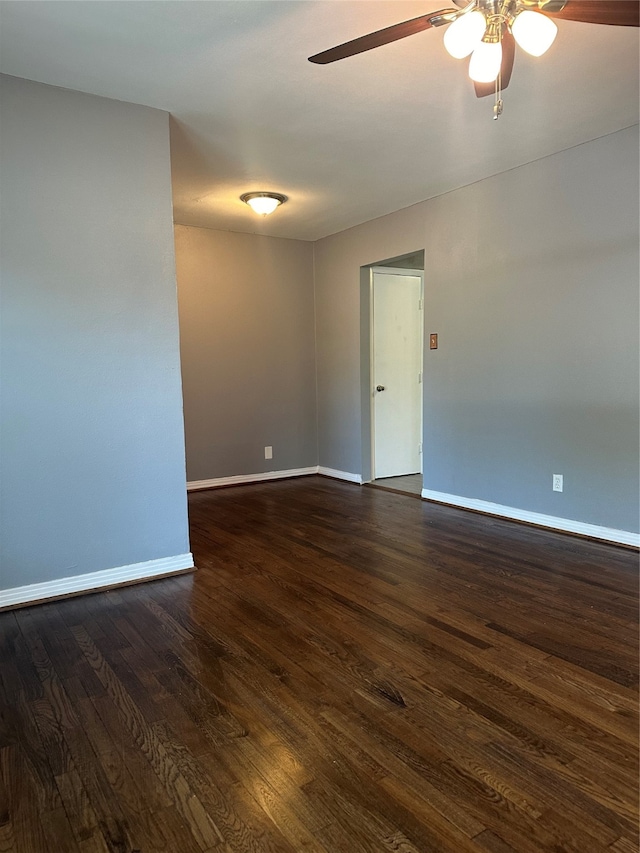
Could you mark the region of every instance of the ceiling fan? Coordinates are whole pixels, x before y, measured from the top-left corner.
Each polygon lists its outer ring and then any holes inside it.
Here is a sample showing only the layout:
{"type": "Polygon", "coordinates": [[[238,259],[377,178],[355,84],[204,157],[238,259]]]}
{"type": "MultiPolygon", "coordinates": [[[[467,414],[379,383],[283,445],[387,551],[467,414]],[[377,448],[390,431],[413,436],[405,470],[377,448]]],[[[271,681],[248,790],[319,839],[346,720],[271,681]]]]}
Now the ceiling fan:
{"type": "Polygon", "coordinates": [[[540,56],[550,47],[555,38],[557,27],[552,18],[558,18],[589,23],[639,27],[639,0],[470,0],[451,0],[458,8],[442,9],[368,34],[309,57],[309,62],[325,64],[349,57],[403,38],[426,29],[448,25],[444,38],[444,46],[454,58],[463,58],[470,55],[469,75],[474,82],[476,96],[480,98],[496,93],[495,118],[502,112],[501,91],[509,85],[514,62],[516,43],[523,49],[534,56],[540,56]]]}

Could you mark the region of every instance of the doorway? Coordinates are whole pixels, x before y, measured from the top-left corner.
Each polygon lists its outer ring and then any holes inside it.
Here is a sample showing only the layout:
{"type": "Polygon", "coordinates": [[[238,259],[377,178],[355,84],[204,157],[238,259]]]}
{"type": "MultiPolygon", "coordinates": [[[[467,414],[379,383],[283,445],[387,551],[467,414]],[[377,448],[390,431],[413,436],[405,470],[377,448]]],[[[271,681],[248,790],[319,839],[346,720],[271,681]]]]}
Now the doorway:
{"type": "MultiPolygon", "coordinates": [[[[422,375],[423,353],[423,294],[424,272],[414,260],[411,266],[402,266],[403,258],[369,267],[369,332],[370,366],[368,373],[368,393],[370,416],[371,485],[418,496],[422,489],[422,375]]],[[[418,256],[423,267],[423,252],[418,256]]]]}

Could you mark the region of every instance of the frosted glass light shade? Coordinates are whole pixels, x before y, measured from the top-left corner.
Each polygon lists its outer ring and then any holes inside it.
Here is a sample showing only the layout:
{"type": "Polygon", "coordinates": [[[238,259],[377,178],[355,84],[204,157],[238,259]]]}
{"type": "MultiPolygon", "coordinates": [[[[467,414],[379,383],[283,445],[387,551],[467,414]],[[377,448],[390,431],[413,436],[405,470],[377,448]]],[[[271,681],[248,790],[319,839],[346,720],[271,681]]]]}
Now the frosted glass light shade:
{"type": "Polygon", "coordinates": [[[280,202],[276,199],[264,196],[259,196],[248,200],[247,202],[256,213],[264,215],[270,214],[276,209],[280,202]]]}
{"type": "Polygon", "coordinates": [[[447,27],[444,36],[444,46],[451,56],[458,59],[468,56],[482,39],[486,28],[486,21],[483,14],[477,10],[462,15],[447,27]]]}
{"type": "Polygon", "coordinates": [[[540,56],[546,52],[554,41],[557,34],[557,26],[551,19],[540,13],[528,10],[524,10],[517,15],[512,26],[512,33],[519,46],[533,56],[540,56]]]}
{"type": "Polygon", "coordinates": [[[493,43],[481,42],[473,52],[471,58],[469,68],[469,75],[472,80],[481,83],[488,83],[493,81],[497,78],[502,62],[502,46],[500,42],[493,43]]]}
{"type": "Polygon", "coordinates": [[[280,205],[286,201],[286,196],[277,193],[257,192],[247,193],[241,196],[241,200],[247,204],[258,214],[263,215],[267,215],[271,213],[280,205]]]}

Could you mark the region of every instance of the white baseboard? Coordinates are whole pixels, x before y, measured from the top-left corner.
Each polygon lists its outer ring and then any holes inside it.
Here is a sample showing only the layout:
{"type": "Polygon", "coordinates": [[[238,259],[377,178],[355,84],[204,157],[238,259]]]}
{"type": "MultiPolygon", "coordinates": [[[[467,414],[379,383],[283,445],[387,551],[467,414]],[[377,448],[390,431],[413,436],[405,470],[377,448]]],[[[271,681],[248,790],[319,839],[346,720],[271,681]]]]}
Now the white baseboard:
{"type": "Polygon", "coordinates": [[[480,500],[424,489],[421,493],[423,499],[441,503],[525,522],[556,530],[574,533],[585,536],[631,546],[640,547],[640,534],[591,524],[529,511],[480,500]]]}
{"type": "Polygon", "coordinates": [[[187,482],[187,491],[195,491],[205,489],[217,488],[232,485],[236,485],[261,482],[271,480],[304,476],[318,473],[318,466],[311,466],[313,467],[266,472],[256,474],[238,475],[226,477],[194,481],[187,482]]]}
{"type": "Polygon", "coordinates": [[[247,484],[279,479],[289,478],[319,474],[333,478],[361,484],[362,480],[360,475],[320,466],[313,466],[304,468],[265,472],[256,474],[240,475],[187,482],[187,491],[193,491],[216,488],[233,485],[247,484]]]}
{"type": "Polygon", "coordinates": [[[0,590],[0,609],[52,598],[140,581],[147,580],[194,568],[194,561],[191,553],[179,555],[68,577],[40,583],[0,590]]]}
{"type": "Polygon", "coordinates": [[[359,484],[362,484],[362,479],[361,475],[355,474],[321,466],[318,466],[317,473],[329,477],[359,484]]]}

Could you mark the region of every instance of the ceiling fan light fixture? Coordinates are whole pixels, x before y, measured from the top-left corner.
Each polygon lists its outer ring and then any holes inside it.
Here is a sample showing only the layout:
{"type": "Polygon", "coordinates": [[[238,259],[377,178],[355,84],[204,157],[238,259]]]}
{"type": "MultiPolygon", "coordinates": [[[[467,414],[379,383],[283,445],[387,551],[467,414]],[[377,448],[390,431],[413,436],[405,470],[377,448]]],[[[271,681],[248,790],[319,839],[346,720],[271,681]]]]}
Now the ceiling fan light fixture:
{"type": "Polygon", "coordinates": [[[239,199],[247,204],[258,214],[265,216],[273,212],[280,205],[287,201],[287,197],[278,193],[260,191],[256,192],[245,193],[239,199]]]}
{"type": "Polygon", "coordinates": [[[512,33],[519,46],[529,54],[537,57],[543,55],[551,46],[557,34],[557,25],[547,16],[531,10],[523,10],[517,14],[511,27],[512,33]]]}
{"type": "Polygon", "coordinates": [[[460,59],[469,55],[477,46],[485,33],[486,23],[484,15],[476,10],[463,14],[447,27],[444,36],[444,45],[449,54],[456,59],[460,59]]]}
{"type": "Polygon", "coordinates": [[[489,42],[481,41],[472,53],[469,68],[469,75],[472,80],[479,83],[489,83],[494,81],[497,77],[500,71],[502,60],[502,44],[499,42],[489,42]]]}

